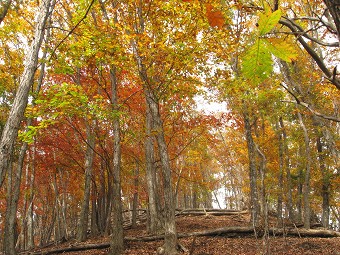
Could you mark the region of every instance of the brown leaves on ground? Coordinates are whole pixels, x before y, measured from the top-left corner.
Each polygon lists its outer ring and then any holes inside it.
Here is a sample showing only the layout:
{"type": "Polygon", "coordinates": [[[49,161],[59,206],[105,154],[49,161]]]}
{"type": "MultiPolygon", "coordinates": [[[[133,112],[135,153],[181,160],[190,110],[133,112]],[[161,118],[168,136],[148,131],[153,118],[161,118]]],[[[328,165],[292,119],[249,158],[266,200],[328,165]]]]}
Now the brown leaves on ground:
{"type": "MultiPolygon", "coordinates": [[[[202,237],[196,237],[180,238],[179,240],[182,245],[188,249],[188,252],[182,252],[179,254],[188,255],[229,255],[250,255],[263,254],[265,247],[263,238],[245,237],[236,236],[232,238],[223,236],[216,236],[208,237],[204,236],[202,237]]],[[[340,238],[309,238],[287,237],[278,236],[280,237],[270,237],[268,246],[270,254],[281,255],[321,255],[340,255],[340,238]]],[[[249,215],[234,215],[230,216],[181,216],[177,218],[177,228],[178,232],[192,232],[231,226],[248,226],[249,219],[249,215]]],[[[156,255],[156,249],[162,245],[162,241],[153,241],[151,242],[127,242],[123,255],[156,255]]],[[[137,237],[146,235],[145,225],[141,225],[134,229],[125,230],[125,236],[137,237]]],[[[84,255],[88,254],[95,255],[104,255],[108,254],[108,249],[90,250],[78,252],[62,253],[70,255],[84,255]]],[[[109,242],[109,238],[94,238],[87,241],[87,243],[100,243],[109,242]]],[[[69,243],[63,245],[77,245],[74,243],[69,243]]]]}

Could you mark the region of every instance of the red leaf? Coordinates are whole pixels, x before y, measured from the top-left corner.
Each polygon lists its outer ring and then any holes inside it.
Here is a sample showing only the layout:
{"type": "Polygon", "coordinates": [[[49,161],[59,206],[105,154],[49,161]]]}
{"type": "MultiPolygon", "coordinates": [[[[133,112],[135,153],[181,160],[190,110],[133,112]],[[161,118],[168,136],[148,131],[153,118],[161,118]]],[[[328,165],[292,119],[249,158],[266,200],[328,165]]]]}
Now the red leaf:
{"type": "Polygon", "coordinates": [[[222,12],[217,10],[213,10],[213,6],[210,4],[206,4],[206,15],[209,23],[211,27],[216,27],[220,29],[224,26],[225,22],[225,20],[222,12]]]}

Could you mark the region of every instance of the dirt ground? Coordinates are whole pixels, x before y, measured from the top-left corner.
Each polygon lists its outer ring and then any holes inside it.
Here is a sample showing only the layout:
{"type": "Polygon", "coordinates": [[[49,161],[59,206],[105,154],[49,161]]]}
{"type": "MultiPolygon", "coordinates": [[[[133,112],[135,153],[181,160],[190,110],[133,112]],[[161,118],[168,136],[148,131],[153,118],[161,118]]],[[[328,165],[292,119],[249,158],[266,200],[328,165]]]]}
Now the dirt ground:
{"type": "MultiPolygon", "coordinates": [[[[263,254],[264,248],[269,248],[270,254],[277,255],[340,255],[340,238],[310,238],[288,237],[270,237],[268,245],[264,245],[264,239],[247,236],[241,236],[235,235],[234,237],[218,236],[188,237],[179,239],[180,243],[189,250],[186,252],[181,252],[182,255],[217,255],[221,254],[226,255],[230,254],[241,255],[252,255],[263,254]]],[[[177,231],[186,233],[230,226],[247,226],[249,219],[247,215],[235,215],[231,216],[181,216],[177,217],[177,231]]],[[[155,255],[157,248],[162,245],[162,241],[153,241],[151,242],[127,242],[124,255],[155,255]]],[[[129,236],[134,237],[147,235],[145,225],[140,225],[135,229],[130,229],[125,231],[125,236],[129,236]]],[[[88,250],[84,251],[63,253],[69,255],[86,255],[90,254],[97,255],[104,255],[108,254],[108,249],[101,249],[99,250],[88,250]]],[[[109,238],[97,238],[93,239],[89,239],[86,243],[104,243],[109,242],[109,238]]],[[[63,246],[80,245],[72,242],[63,244],[63,246]]]]}

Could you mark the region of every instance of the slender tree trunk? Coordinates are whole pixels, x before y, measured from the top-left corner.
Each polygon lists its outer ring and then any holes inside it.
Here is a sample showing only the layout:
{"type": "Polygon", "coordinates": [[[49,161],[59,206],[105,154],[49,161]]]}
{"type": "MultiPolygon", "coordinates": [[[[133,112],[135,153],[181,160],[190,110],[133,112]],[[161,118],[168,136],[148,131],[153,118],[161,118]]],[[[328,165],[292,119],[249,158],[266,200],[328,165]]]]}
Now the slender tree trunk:
{"type": "Polygon", "coordinates": [[[100,232],[99,229],[98,224],[99,226],[98,216],[99,212],[98,211],[98,201],[97,190],[95,181],[93,181],[92,195],[91,206],[91,233],[93,236],[97,236],[99,233],[100,232]]]}
{"type": "Polygon", "coordinates": [[[136,228],[137,226],[137,222],[136,224],[137,218],[138,200],[138,195],[139,177],[139,164],[137,160],[136,161],[136,166],[134,174],[134,191],[133,196],[132,213],[132,228],[136,228]]]}
{"type": "MultiPolygon", "coordinates": [[[[297,219],[298,223],[301,223],[302,221],[302,213],[303,209],[302,207],[303,201],[302,203],[303,191],[303,185],[304,167],[299,161],[297,165],[298,171],[298,177],[297,196],[297,219]]],[[[301,145],[299,145],[299,149],[297,157],[299,157],[303,158],[304,157],[301,145]]]]}
{"type": "Polygon", "coordinates": [[[25,64],[24,71],[21,77],[21,81],[17,90],[15,98],[1,137],[0,146],[0,187],[2,186],[5,175],[9,166],[9,159],[12,154],[15,141],[17,137],[21,121],[24,115],[28,100],[29,92],[34,80],[34,76],[38,62],[38,54],[44,37],[45,27],[48,17],[52,11],[54,6],[54,0],[43,0],[40,5],[37,20],[38,21],[35,26],[35,33],[27,55],[24,62],[25,64]]]}
{"type": "Polygon", "coordinates": [[[317,144],[318,158],[320,169],[322,176],[322,188],[321,192],[322,198],[322,223],[325,228],[329,228],[330,208],[329,194],[330,190],[330,175],[326,168],[324,151],[323,150],[323,144],[320,135],[317,138],[317,144]]]}
{"type": "Polygon", "coordinates": [[[95,136],[89,123],[86,120],[86,137],[87,135],[86,142],[87,146],[85,156],[85,177],[84,194],[80,216],[78,225],[77,240],[82,242],[86,240],[87,237],[89,209],[90,199],[91,185],[93,165],[94,155],[95,140],[95,136]]]}
{"type": "Polygon", "coordinates": [[[260,150],[256,144],[255,143],[255,147],[261,159],[260,162],[259,170],[261,183],[260,191],[261,215],[261,220],[263,223],[264,230],[263,239],[263,252],[262,254],[266,255],[270,255],[269,234],[268,210],[268,206],[266,196],[265,178],[266,162],[267,161],[265,156],[261,150],[260,150]]]}
{"type": "Polygon", "coordinates": [[[305,154],[306,164],[305,173],[304,188],[303,192],[304,210],[304,226],[306,229],[310,229],[310,220],[311,216],[310,205],[310,197],[309,199],[310,193],[310,180],[311,160],[310,145],[310,141],[307,129],[305,126],[301,116],[300,112],[298,112],[298,116],[300,124],[303,130],[305,146],[305,154]]]}
{"type": "Polygon", "coordinates": [[[251,221],[253,225],[253,226],[257,226],[258,222],[259,208],[258,194],[257,185],[257,178],[256,157],[256,151],[255,144],[253,140],[250,121],[248,113],[244,113],[244,118],[245,132],[248,150],[249,169],[250,187],[250,195],[251,217],[251,221]]]}
{"type": "Polygon", "coordinates": [[[283,194],[284,190],[283,186],[283,182],[284,162],[284,147],[283,136],[278,124],[277,124],[279,148],[279,171],[278,182],[279,192],[277,200],[277,214],[279,228],[283,226],[283,194]]]}
{"type": "Polygon", "coordinates": [[[31,171],[30,176],[27,176],[27,178],[30,178],[29,185],[28,207],[27,216],[27,248],[30,249],[34,247],[34,230],[33,207],[34,191],[35,171],[35,161],[36,149],[34,145],[32,148],[31,167],[31,171]]]}
{"type": "MultiPolygon", "coordinates": [[[[5,228],[4,235],[4,243],[7,243],[6,248],[8,254],[15,254],[15,244],[16,240],[8,240],[14,236],[6,232],[12,231],[10,228],[13,228],[17,220],[16,215],[20,193],[20,188],[22,177],[22,171],[24,166],[24,162],[28,146],[28,142],[23,142],[19,153],[18,160],[16,168],[15,177],[11,173],[13,183],[7,191],[10,194],[6,197],[12,201],[7,201],[8,206],[6,209],[6,222],[11,221],[5,224],[9,227],[5,228]],[[9,215],[13,213],[15,215],[9,215]]],[[[44,75],[45,69],[45,62],[41,66],[41,70],[38,82],[38,85],[35,91],[35,95],[38,95],[41,87],[44,75]]],[[[28,231],[29,245],[33,247],[32,240],[32,233],[28,231]]],[[[32,174],[34,175],[34,159],[35,153],[33,153],[32,168],[32,174]]],[[[28,219],[30,219],[30,214],[33,209],[30,205],[28,213],[28,219]]],[[[27,122],[27,126],[32,125],[32,120],[30,117],[27,122]]],[[[44,50],[43,59],[46,59],[47,51],[44,50]]],[[[22,230],[23,234],[26,227],[22,223],[22,230]]],[[[31,200],[33,200],[33,190],[29,200],[31,200]]],[[[46,39],[49,37],[49,31],[47,31],[46,39]]],[[[32,182],[34,181],[34,176],[31,179],[32,182]]],[[[27,222],[24,218],[23,223],[27,222]]],[[[31,182],[30,187],[34,184],[31,182]]],[[[29,205],[32,203],[29,201],[29,205]]],[[[34,148],[33,146],[33,151],[35,151],[34,148]]],[[[24,244],[25,248],[25,242],[24,244]]]]}
{"type": "Polygon", "coordinates": [[[4,250],[3,250],[5,255],[16,255],[15,242],[16,244],[16,214],[17,208],[16,208],[18,196],[17,195],[12,193],[16,184],[17,180],[16,175],[12,170],[11,167],[8,172],[7,189],[7,191],[6,202],[7,200],[5,219],[4,233],[3,246],[4,250]]]}
{"type": "Polygon", "coordinates": [[[282,117],[280,117],[279,121],[282,134],[283,142],[283,150],[285,158],[284,163],[284,167],[286,175],[287,187],[287,203],[288,217],[292,223],[295,219],[293,207],[292,190],[292,181],[290,169],[290,163],[288,147],[287,136],[284,124],[282,117]]]}
{"type": "MultiPolygon", "coordinates": [[[[113,231],[111,239],[110,255],[119,255],[123,252],[124,248],[123,229],[122,206],[121,195],[121,180],[120,176],[121,166],[121,153],[120,130],[120,124],[119,119],[118,112],[116,112],[116,115],[113,121],[114,148],[113,159],[113,196],[115,200],[113,206],[113,217],[112,221],[113,223],[113,231]]],[[[110,70],[110,74],[112,93],[112,102],[113,110],[118,111],[118,103],[117,86],[118,86],[116,74],[116,67],[113,66],[110,70]]]]}

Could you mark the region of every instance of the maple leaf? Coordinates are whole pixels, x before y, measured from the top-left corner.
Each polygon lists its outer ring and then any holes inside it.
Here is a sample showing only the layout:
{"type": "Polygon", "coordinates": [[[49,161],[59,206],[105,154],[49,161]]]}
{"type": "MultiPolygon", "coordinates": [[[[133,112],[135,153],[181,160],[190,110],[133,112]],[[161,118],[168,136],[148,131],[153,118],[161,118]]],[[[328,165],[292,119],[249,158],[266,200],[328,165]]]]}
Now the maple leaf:
{"type": "Polygon", "coordinates": [[[213,10],[213,6],[210,4],[206,4],[206,15],[209,23],[211,27],[216,27],[219,29],[221,29],[225,23],[225,19],[222,12],[217,10],[213,10]]]}

